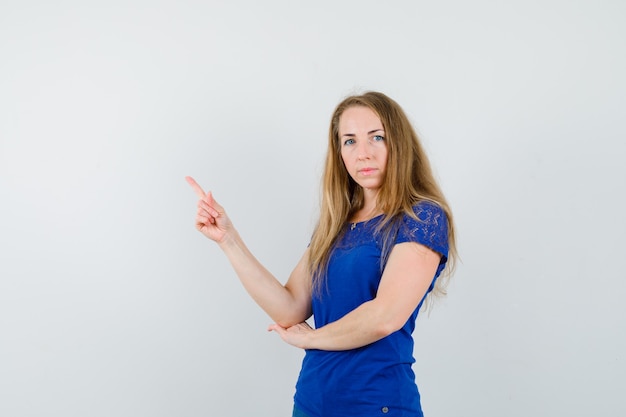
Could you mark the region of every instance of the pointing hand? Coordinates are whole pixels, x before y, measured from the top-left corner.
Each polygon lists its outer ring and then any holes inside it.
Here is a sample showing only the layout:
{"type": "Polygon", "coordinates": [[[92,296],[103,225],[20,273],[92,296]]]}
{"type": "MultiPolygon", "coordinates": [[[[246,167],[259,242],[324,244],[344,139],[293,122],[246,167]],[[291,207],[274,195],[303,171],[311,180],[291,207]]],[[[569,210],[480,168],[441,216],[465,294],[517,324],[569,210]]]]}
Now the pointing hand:
{"type": "Polygon", "coordinates": [[[188,176],[185,179],[193,189],[199,199],[198,204],[198,209],[196,217],[196,229],[210,239],[218,243],[222,243],[227,235],[233,228],[231,223],[223,208],[214,200],[211,192],[205,193],[199,184],[191,177],[188,176]]]}

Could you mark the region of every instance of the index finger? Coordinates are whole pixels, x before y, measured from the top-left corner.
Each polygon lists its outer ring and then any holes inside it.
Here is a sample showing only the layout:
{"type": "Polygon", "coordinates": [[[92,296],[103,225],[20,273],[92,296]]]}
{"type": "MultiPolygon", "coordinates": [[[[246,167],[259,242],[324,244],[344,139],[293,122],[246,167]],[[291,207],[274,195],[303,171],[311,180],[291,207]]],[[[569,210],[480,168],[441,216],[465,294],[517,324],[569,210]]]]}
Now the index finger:
{"type": "Polygon", "coordinates": [[[192,177],[188,176],[186,177],[185,178],[187,182],[188,182],[195,192],[199,199],[204,199],[206,196],[206,194],[201,187],[192,177]]]}

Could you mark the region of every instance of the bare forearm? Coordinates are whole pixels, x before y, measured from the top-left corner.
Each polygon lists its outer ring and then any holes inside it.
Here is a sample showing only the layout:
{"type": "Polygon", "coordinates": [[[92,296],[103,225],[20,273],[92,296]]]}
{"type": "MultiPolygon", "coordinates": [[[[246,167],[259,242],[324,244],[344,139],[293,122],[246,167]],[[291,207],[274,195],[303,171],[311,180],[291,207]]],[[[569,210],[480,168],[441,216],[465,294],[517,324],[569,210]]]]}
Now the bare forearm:
{"type": "Polygon", "coordinates": [[[375,300],[363,304],[339,320],[308,333],[303,348],[311,349],[330,350],[345,350],[357,348],[373,343],[383,338],[397,330],[397,328],[378,306],[375,300]]]}
{"type": "Polygon", "coordinates": [[[289,326],[300,322],[306,319],[306,314],[286,287],[282,284],[254,257],[238,234],[234,233],[232,238],[219,244],[221,248],[229,260],[245,289],[257,304],[274,320],[282,325],[289,326]]]}
{"type": "Polygon", "coordinates": [[[303,260],[298,264],[297,273],[293,273],[286,285],[282,285],[250,252],[233,226],[223,207],[216,202],[211,193],[205,193],[198,183],[191,177],[186,177],[186,180],[194,190],[199,200],[195,223],[196,229],[208,238],[219,244],[226,255],[247,291],[262,309],[274,320],[284,326],[290,326],[306,320],[310,315],[310,291],[307,278],[303,260]]]}

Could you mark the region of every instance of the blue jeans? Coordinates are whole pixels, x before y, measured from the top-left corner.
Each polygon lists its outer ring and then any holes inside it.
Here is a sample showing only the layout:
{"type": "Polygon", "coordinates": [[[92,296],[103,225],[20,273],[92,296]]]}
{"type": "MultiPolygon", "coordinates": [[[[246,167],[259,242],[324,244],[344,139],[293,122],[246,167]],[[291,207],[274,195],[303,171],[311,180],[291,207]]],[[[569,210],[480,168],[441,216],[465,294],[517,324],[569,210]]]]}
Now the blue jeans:
{"type": "Polygon", "coordinates": [[[294,405],[292,416],[293,417],[310,417],[302,411],[300,410],[294,405]]]}

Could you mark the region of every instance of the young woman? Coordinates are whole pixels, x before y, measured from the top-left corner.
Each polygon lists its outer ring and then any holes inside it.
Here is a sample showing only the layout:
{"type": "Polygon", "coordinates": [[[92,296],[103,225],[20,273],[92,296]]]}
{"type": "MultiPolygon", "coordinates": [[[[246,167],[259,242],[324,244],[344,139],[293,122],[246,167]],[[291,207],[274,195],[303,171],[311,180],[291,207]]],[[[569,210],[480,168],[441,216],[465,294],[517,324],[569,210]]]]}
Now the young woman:
{"type": "Polygon", "coordinates": [[[275,322],[269,329],[278,333],[284,341],[306,351],[296,388],[293,416],[313,417],[378,416],[422,416],[419,394],[411,366],[414,361],[412,334],[418,312],[428,296],[445,294],[446,279],[450,276],[456,252],[452,214],[444,196],[434,177],[427,157],[406,115],[396,102],[380,92],[369,92],[348,97],[336,107],[331,120],[323,183],[320,217],[307,249],[284,285],[262,266],[248,249],[229,219],[224,209],[191,178],[186,178],[199,197],[196,228],[218,244],[228,258],[248,293],[275,322]],[[305,321],[314,316],[315,328],[311,328],[305,321]]]}

